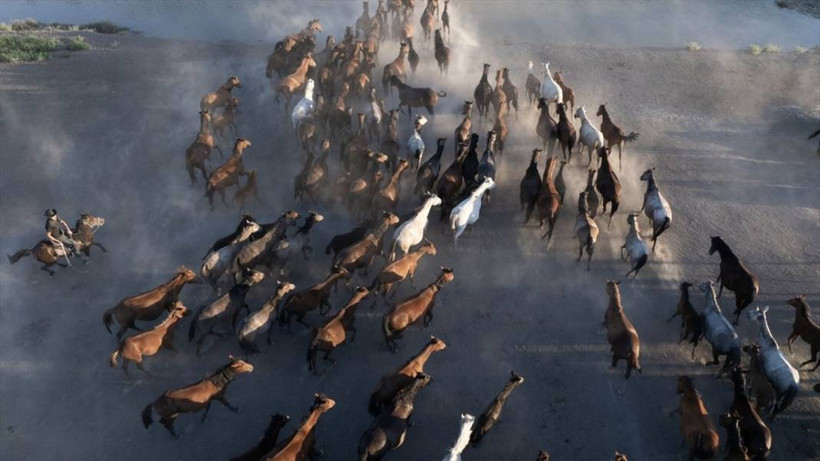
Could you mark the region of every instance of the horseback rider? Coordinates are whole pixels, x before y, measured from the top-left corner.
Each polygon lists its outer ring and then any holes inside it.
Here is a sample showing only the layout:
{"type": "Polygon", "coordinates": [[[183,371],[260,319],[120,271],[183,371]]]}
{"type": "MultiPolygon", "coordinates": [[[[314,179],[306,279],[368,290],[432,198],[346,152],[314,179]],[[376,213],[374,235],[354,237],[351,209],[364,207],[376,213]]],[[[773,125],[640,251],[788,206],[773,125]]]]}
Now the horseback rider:
{"type": "Polygon", "coordinates": [[[77,253],[79,249],[79,243],[73,239],[73,233],[69,225],[61,218],[57,214],[56,209],[49,209],[44,212],[47,219],[45,224],[46,236],[47,240],[51,243],[57,253],[62,255],[71,256],[77,253]]]}

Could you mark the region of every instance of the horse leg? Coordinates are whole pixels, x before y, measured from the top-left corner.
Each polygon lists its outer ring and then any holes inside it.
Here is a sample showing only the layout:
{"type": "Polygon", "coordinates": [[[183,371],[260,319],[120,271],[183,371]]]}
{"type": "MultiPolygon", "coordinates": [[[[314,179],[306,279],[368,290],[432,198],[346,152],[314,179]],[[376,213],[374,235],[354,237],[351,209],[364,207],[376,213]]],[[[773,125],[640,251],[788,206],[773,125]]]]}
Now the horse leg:
{"type": "Polygon", "coordinates": [[[239,411],[239,408],[234,406],[229,403],[224,395],[224,393],[220,393],[215,396],[214,395],[214,399],[218,401],[228,408],[231,411],[235,413],[239,411]]]}
{"type": "Polygon", "coordinates": [[[577,262],[581,262],[580,261],[582,257],[583,253],[584,244],[581,244],[579,248],[579,256],[577,260],[577,262]]]}
{"type": "Polygon", "coordinates": [[[140,362],[135,362],[136,367],[140,370],[147,374],[148,376],[152,376],[152,375],[148,370],[143,367],[142,362],[143,361],[138,361],[140,362]]]}
{"type": "Polygon", "coordinates": [[[91,246],[96,246],[100,248],[104,253],[107,253],[107,249],[102,245],[96,242],[92,242],[89,247],[89,250],[91,246]]]}
{"type": "Polygon", "coordinates": [[[619,171],[622,171],[622,151],[624,143],[623,139],[622,141],[620,141],[618,145],[619,157],[619,171]]]}
{"type": "Polygon", "coordinates": [[[223,188],[218,190],[221,198],[222,203],[224,204],[226,208],[230,208],[230,205],[226,202],[225,193],[225,189],[223,188]]]}
{"type": "Polygon", "coordinates": [[[56,272],[49,267],[52,265],[48,264],[44,264],[40,269],[49,273],[50,276],[53,276],[55,273],[56,272]]]}
{"type": "Polygon", "coordinates": [[[334,349],[330,348],[332,349],[328,349],[323,356],[323,360],[328,361],[335,365],[336,364],[336,360],[331,357],[331,353],[332,353],[334,349]]]}
{"type": "Polygon", "coordinates": [[[127,368],[129,363],[129,360],[128,360],[123,357],[123,360],[122,369],[124,373],[124,378],[126,379],[130,379],[130,375],[127,368]]]}
{"type": "Polygon", "coordinates": [[[587,271],[590,271],[591,269],[591,259],[593,255],[594,249],[594,247],[590,246],[587,247],[588,259],[588,264],[587,271]]]}
{"type": "Polygon", "coordinates": [[[179,436],[176,432],[174,426],[175,417],[161,417],[160,421],[166,429],[170,432],[173,437],[178,439],[180,437],[179,436]]]}
{"type": "Polygon", "coordinates": [[[212,400],[209,400],[206,405],[204,414],[203,415],[201,418],[201,423],[203,423],[206,421],[212,402],[212,400]]]}

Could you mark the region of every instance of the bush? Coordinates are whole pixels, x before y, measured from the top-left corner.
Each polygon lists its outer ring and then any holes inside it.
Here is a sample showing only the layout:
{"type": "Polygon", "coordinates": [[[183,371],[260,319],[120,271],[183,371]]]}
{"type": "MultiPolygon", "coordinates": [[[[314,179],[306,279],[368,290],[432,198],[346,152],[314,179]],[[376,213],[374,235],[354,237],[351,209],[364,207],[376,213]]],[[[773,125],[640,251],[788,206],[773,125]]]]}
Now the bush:
{"type": "Polygon", "coordinates": [[[90,44],[81,36],[76,36],[69,40],[66,45],[66,48],[71,51],[75,51],[86,50],[91,48],[90,44]]]}
{"type": "Polygon", "coordinates": [[[775,54],[780,52],[780,47],[772,44],[769,44],[764,47],[763,51],[766,53],[775,54]]]}
{"type": "Polygon", "coordinates": [[[22,20],[18,20],[12,21],[11,28],[15,31],[20,31],[35,30],[39,28],[39,26],[36,20],[29,18],[22,20]]]}
{"type": "Polygon", "coordinates": [[[0,32],[8,32],[12,31],[12,28],[10,24],[4,23],[0,23],[0,32]]]}
{"type": "Polygon", "coordinates": [[[56,50],[59,45],[59,40],[50,37],[28,36],[18,36],[6,35],[0,37],[0,62],[12,62],[41,61],[48,58],[50,52],[56,50]]]}
{"type": "Polygon", "coordinates": [[[756,56],[761,54],[762,52],[762,48],[758,45],[753,44],[749,46],[749,51],[752,55],[756,56]]]}
{"type": "Polygon", "coordinates": [[[81,27],[82,30],[89,30],[94,31],[98,33],[109,34],[118,34],[126,32],[130,30],[129,28],[120,26],[114,24],[109,21],[98,21],[100,22],[89,23],[82,26],[81,27]]]}
{"type": "Polygon", "coordinates": [[[699,51],[703,48],[702,47],[698,42],[694,41],[689,41],[686,45],[688,51],[692,51],[695,52],[699,51]]]}
{"type": "Polygon", "coordinates": [[[801,46],[796,46],[795,48],[795,52],[798,54],[803,54],[807,52],[808,50],[808,48],[801,46]]]}

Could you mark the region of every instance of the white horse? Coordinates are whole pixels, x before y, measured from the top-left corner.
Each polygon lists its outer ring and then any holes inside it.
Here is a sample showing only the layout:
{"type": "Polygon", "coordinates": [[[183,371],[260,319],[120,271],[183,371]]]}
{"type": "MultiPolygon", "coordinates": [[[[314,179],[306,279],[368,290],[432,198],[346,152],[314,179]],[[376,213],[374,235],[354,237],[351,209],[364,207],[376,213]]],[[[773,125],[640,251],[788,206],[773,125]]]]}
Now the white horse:
{"type": "MultiPolygon", "coordinates": [[[[274,312],[285,295],[295,289],[295,285],[291,283],[277,281],[277,287],[275,296],[269,300],[257,311],[245,317],[237,330],[237,335],[240,345],[245,353],[252,353],[259,352],[256,342],[257,336],[271,330],[270,329],[271,320],[274,312]]],[[[270,341],[270,334],[267,339],[270,341]]]]}
{"type": "Polygon", "coordinates": [[[563,102],[563,92],[561,87],[554,80],[549,68],[549,62],[543,64],[544,66],[543,77],[540,90],[542,98],[546,99],[548,105],[552,103],[558,104],[563,102]]]}
{"type": "Polygon", "coordinates": [[[411,165],[414,158],[416,162],[415,170],[418,171],[424,154],[425,146],[422,138],[420,134],[422,128],[427,122],[426,116],[418,115],[414,123],[414,129],[413,133],[409,138],[407,142],[407,147],[408,155],[411,160],[411,165]]]}
{"type": "Polygon", "coordinates": [[[450,214],[450,225],[451,229],[454,233],[454,245],[457,245],[457,239],[463,233],[467,226],[475,223],[479,218],[483,194],[488,190],[495,188],[495,184],[493,180],[488,177],[464,200],[454,207],[450,214]]]}
{"type": "Polygon", "coordinates": [[[370,93],[370,101],[366,113],[366,124],[369,134],[369,138],[371,142],[375,139],[377,145],[381,145],[381,128],[384,115],[382,107],[382,104],[377,97],[376,88],[372,87],[370,93]]]}
{"type": "Polygon", "coordinates": [[[737,334],[729,321],[723,316],[715,295],[713,282],[705,281],[699,285],[700,291],[704,293],[706,297],[704,310],[700,313],[704,321],[704,336],[712,347],[713,359],[712,364],[718,364],[720,355],[727,355],[723,370],[718,374],[719,378],[723,373],[727,372],[731,367],[740,365],[740,342],[737,334]]]}
{"type": "Polygon", "coordinates": [[[255,222],[250,222],[230,244],[216,251],[209,253],[206,257],[200,269],[200,276],[205,280],[219,293],[218,282],[222,276],[230,267],[233,260],[244,245],[248,243],[250,236],[261,229],[259,225],[255,222]]]}
{"type": "Polygon", "coordinates": [[[430,195],[425,201],[422,207],[414,216],[397,227],[393,234],[393,241],[388,261],[394,261],[396,257],[396,248],[401,249],[403,254],[408,253],[409,249],[423,240],[425,231],[428,223],[428,216],[432,207],[440,205],[442,201],[437,195],[430,195]]]}
{"type": "Polygon", "coordinates": [[[460,429],[458,437],[453,447],[449,449],[449,453],[444,457],[442,461],[461,461],[461,454],[466,448],[469,443],[472,427],[475,421],[475,417],[469,414],[461,414],[460,429]]]}
{"type": "Polygon", "coordinates": [[[592,157],[593,152],[597,152],[597,148],[605,146],[605,140],[602,132],[593,126],[588,120],[585,109],[585,106],[581,105],[575,112],[574,117],[581,119],[581,127],[579,131],[579,151],[581,146],[585,146],[588,151],[588,165],[591,165],[592,157]]]}
{"type": "Polygon", "coordinates": [[[763,373],[776,392],[776,403],[772,408],[770,416],[772,419],[777,414],[784,410],[792,403],[799,389],[800,377],[798,372],[789,362],[781,351],[769,328],[766,317],[768,306],[762,308],[758,307],[748,313],[749,319],[757,321],[759,329],[760,352],[759,357],[763,373]]]}
{"type": "Polygon", "coordinates": [[[653,228],[653,233],[652,237],[653,245],[652,251],[654,252],[658,237],[670,226],[672,219],[672,211],[668,202],[661,194],[654,178],[654,168],[644,171],[640,179],[647,182],[647,188],[645,193],[643,205],[641,209],[649,219],[653,228]]]}
{"type": "Polygon", "coordinates": [[[305,119],[311,116],[314,110],[314,102],[313,98],[314,90],[314,83],[313,79],[308,79],[305,85],[305,91],[304,96],[296,105],[293,109],[291,116],[294,129],[298,128],[298,125],[305,119]]]}
{"type": "Polygon", "coordinates": [[[634,273],[633,279],[636,278],[639,271],[646,263],[648,259],[648,250],[647,246],[641,237],[638,222],[638,213],[632,213],[627,216],[627,221],[629,228],[624,245],[621,248],[621,255],[622,259],[627,260],[631,263],[631,270],[624,276],[628,278],[630,274],[634,273]]]}

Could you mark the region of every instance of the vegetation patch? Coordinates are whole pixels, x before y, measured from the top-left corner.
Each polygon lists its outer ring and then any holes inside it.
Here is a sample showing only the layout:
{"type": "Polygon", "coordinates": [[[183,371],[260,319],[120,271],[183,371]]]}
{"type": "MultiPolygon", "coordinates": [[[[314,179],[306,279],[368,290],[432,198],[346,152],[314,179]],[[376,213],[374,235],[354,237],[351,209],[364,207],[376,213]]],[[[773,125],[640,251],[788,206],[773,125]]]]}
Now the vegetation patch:
{"type": "Polygon", "coordinates": [[[25,19],[12,21],[11,28],[14,31],[22,31],[35,30],[39,28],[39,25],[36,20],[29,18],[25,19]]]}
{"type": "Polygon", "coordinates": [[[756,56],[761,54],[763,50],[761,46],[754,44],[753,44],[749,46],[749,51],[752,55],[756,56]]]}
{"type": "Polygon", "coordinates": [[[98,33],[109,34],[118,34],[128,32],[130,29],[126,27],[119,26],[108,21],[100,21],[86,24],[81,26],[81,30],[90,30],[98,33]]]}
{"type": "Polygon", "coordinates": [[[702,46],[697,42],[695,41],[691,41],[686,44],[687,51],[691,51],[696,52],[701,50],[702,46]]]}
{"type": "Polygon", "coordinates": [[[90,44],[86,41],[84,37],[80,36],[75,36],[69,40],[66,44],[66,49],[73,51],[77,51],[86,50],[91,48],[90,44]]]}
{"type": "Polygon", "coordinates": [[[762,49],[766,53],[772,54],[776,54],[780,52],[780,47],[776,45],[772,44],[768,44],[762,49]]]}
{"type": "Polygon", "coordinates": [[[2,35],[0,38],[0,62],[14,62],[41,61],[49,58],[49,53],[59,48],[60,40],[50,37],[9,35],[2,35]]]}

